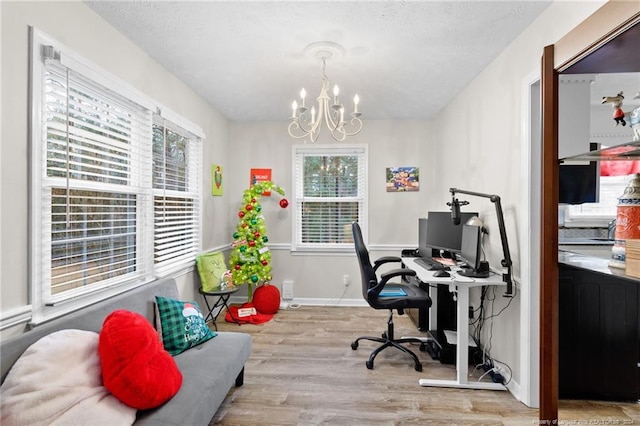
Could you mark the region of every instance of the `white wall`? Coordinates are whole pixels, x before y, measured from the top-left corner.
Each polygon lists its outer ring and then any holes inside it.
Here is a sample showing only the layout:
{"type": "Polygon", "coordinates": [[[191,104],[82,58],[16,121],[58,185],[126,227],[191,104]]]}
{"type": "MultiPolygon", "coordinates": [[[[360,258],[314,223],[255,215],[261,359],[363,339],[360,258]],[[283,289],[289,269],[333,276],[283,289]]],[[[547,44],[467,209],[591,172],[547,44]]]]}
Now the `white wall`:
{"type": "MultiPolygon", "coordinates": [[[[3,124],[1,131],[0,156],[0,264],[1,300],[0,311],[4,315],[28,304],[28,280],[29,262],[28,245],[29,143],[27,131],[28,109],[28,27],[35,26],[119,78],[127,82],[202,128],[206,134],[203,163],[207,165],[215,162],[228,166],[228,121],[196,94],[124,37],[80,1],[65,2],[0,2],[1,34],[2,95],[0,120],[3,124]]],[[[214,247],[228,243],[224,225],[228,223],[227,212],[228,197],[211,197],[211,176],[209,172],[204,175],[203,248],[214,247]]],[[[186,298],[193,298],[196,281],[192,273],[178,278],[179,291],[186,298]]]]}
{"type": "MultiPolygon", "coordinates": [[[[433,180],[436,158],[430,154],[433,141],[433,124],[422,121],[365,121],[362,132],[343,143],[364,143],[368,145],[369,161],[369,246],[373,258],[388,254],[398,255],[402,247],[417,247],[417,218],[425,215],[428,210],[445,210],[446,206],[433,204],[433,180]],[[415,166],[420,168],[420,192],[387,193],[385,185],[386,167],[415,166]]],[[[340,299],[345,303],[362,303],[359,268],[354,254],[342,255],[303,255],[291,253],[291,207],[283,211],[278,205],[277,198],[272,202],[263,200],[263,209],[273,257],[274,273],[274,284],[281,285],[283,280],[293,280],[295,301],[323,303],[340,299]],[[352,283],[345,291],[342,280],[343,274],[350,274],[352,283]]],[[[264,123],[231,123],[229,160],[234,166],[234,176],[227,178],[228,186],[224,189],[232,196],[228,214],[233,219],[229,225],[229,241],[237,222],[236,214],[244,190],[248,187],[250,168],[272,168],[272,181],[282,186],[291,199],[292,183],[292,146],[297,143],[287,133],[287,122],[264,123]]],[[[322,133],[317,143],[332,143],[322,133]]]]}

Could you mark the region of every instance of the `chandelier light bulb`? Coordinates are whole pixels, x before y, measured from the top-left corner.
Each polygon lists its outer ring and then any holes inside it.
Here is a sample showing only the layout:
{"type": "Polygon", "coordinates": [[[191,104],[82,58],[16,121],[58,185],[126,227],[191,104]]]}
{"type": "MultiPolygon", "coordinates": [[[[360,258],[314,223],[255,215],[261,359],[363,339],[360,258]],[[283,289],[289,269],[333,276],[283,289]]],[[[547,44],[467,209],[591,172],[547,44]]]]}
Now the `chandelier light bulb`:
{"type": "Polygon", "coordinates": [[[360,100],[358,95],[356,94],[353,99],[354,103],[354,113],[358,113],[358,105],[360,100]]]}
{"type": "Polygon", "coordinates": [[[306,106],[305,105],[305,102],[306,92],[304,88],[302,88],[300,92],[300,96],[302,100],[302,107],[306,106]]]}
{"type": "Polygon", "coordinates": [[[297,102],[294,100],[292,104],[292,117],[290,118],[296,118],[296,113],[298,106],[297,107],[297,102]]]}

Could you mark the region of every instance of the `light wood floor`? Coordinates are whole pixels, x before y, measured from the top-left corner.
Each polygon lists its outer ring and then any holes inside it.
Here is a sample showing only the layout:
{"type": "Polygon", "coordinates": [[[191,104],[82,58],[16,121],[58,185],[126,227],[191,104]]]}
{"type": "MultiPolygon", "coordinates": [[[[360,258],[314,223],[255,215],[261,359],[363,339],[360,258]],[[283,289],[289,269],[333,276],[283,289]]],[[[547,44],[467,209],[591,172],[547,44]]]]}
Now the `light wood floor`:
{"type": "MultiPolygon", "coordinates": [[[[245,368],[244,386],[231,390],[210,425],[449,425],[538,425],[538,411],[519,402],[507,391],[484,391],[420,387],[417,380],[424,377],[450,379],[455,377],[454,367],[432,360],[426,352],[415,350],[423,364],[423,372],[415,372],[410,357],[395,349],[387,348],[376,358],[373,370],[367,370],[365,362],[377,343],[362,340],[358,350],[352,350],[350,344],[357,337],[364,335],[378,336],[386,329],[387,311],[378,311],[368,308],[318,307],[302,307],[279,311],[270,322],[259,325],[225,323],[221,314],[217,325],[220,331],[238,331],[253,335],[253,352],[245,368]]],[[[559,424],[594,425],[640,424],[640,404],[632,404],[588,401],[560,401],[559,424]]],[[[417,335],[417,331],[408,316],[394,314],[396,336],[417,335]]]]}

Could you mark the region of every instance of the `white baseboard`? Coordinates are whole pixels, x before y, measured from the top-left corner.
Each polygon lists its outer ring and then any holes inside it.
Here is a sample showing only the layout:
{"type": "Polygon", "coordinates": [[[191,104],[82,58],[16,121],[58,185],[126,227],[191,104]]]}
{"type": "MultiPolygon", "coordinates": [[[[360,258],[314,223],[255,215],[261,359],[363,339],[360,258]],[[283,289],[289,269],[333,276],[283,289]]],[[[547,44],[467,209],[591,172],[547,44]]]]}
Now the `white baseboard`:
{"type": "MultiPolygon", "coordinates": [[[[355,307],[365,307],[370,306],[362,299],[337,299],[333,298],[329,299],[319,298],[296,298],[289,300],[281,300],[280,305],[281,310],[294,306],[332,306],[355,307]]],[[[230,304],[241,304],[246,302],[246,296],[238,296],[236,297],[231,297],[229,301],[230,304]]]]}

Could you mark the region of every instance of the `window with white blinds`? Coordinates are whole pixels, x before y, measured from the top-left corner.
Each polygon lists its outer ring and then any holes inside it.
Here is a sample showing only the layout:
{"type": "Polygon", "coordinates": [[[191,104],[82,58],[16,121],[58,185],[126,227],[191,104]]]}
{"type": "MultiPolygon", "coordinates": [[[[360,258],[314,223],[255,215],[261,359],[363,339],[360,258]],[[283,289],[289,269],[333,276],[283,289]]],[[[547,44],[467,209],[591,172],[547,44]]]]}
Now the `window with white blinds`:
{"type": "Polygon", "coordinates": [[[366,193],[367,171],[367,155],[366,146],[360,145],[350,147],[342,145],[312,145],[294,146],[294,177],[295,189],[294,250],[352,249],[352,237],[351,224],[354,220],[366,227],[367,197],[366,193]]]}
{"type": "Polygon", "coordinates": [[[201,144],[198,137],[186,130],[173,125],[161,117],[157,116],[153,126],[153,187],[154,209],[154,259],[157,270],[162,271],[187,262],[192,262],[199,250],[200,244],[199,232],[200,226],[200,187],[202,166],[201,161],[201,144]]]}
{"type": "Polygon", "coordinates": [[[32,187],[31,208],[33,269],[31,288],[34,323],[60,314],[58,306],[86,304],[180,268],[191,267],[200,246],[201,146],[200,129],[187,130],[163,117],[161,109],[139,92],[105,73],[42,33],[33,29],[32,64],[32,187]]]}

